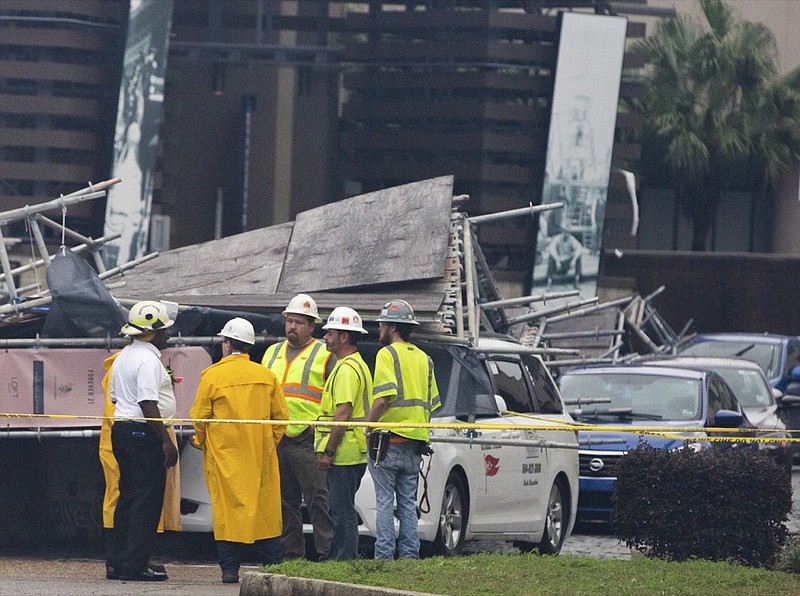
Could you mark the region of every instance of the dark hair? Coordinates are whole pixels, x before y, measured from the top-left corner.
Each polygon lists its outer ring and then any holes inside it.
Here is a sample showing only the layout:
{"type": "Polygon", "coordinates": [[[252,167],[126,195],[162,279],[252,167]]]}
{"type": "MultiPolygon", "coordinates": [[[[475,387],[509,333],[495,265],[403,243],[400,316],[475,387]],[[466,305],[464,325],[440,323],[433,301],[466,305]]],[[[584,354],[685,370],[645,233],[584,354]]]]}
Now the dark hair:
{"type": "Polygon", "coordinates": [[[408,342],[410,338],[413,329],[413,325],[409,324],[400,324],[394,323],[398,334],[400,335],[403,341],[408,342]]]}
{"type": "Polygon", "coordinates": [[[234,351],[237,351],[248,355],[253,346],[251,344],[230,338],[225,336],[222,341],[228,341],[234,351]]]}

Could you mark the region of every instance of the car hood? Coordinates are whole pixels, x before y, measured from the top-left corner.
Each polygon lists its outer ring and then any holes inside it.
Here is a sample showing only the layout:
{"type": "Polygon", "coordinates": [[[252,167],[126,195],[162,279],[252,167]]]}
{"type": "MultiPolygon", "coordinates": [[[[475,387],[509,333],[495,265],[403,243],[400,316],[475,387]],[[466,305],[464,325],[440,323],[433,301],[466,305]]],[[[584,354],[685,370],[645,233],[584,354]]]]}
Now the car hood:
{"type": "Polygon", "coordinates": [[[699,422],[687,422],[666,424],[647,421],[637,421],[630,426],[643,427],[663,427],[668,436],[653,434],[641,434],[633,432],[627,432],[616,430],[587,430],[578,432],[579,450],[584,451],[627,451],[634,448],[643,443],[658,449],[671,449],[680,447],[684,442],[706,436],[699,422]],[[688,433],[684,432],[676,433],[670,432],[670,427],[688,428],[697,426],[698,433],[688,433]]]}
{"type": "Polygon", "coordinates": [[[777,406],[768,406],[766,407],[743,407],[744,412],[747,419],[754,427],[764,429],[772,429],[784,431],[786,428],[785,424],[780,419],[777,414],[777,406]]]}

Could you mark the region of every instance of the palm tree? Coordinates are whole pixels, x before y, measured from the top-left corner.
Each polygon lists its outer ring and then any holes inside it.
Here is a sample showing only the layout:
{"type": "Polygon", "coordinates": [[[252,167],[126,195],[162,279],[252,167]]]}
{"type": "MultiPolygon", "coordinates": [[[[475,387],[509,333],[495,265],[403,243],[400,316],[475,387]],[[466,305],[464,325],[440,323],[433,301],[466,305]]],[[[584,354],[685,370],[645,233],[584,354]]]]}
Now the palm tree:
{"type": "Polygon", "coordinates": [[[685,15],[661,21],[652,36],[635,44],[649,66],[648,84],[640,108],[645,116],[645,143],[649,139],[662,149],[663,161],[670,172],[680,208],[693,224],[692,250],[704,250],[722,194],[729,186],[728,181],[747,171],[747,184],[751,192],[765,197],[800,153],[800,68],[783,77],[778,75],[776,46],[773,34],[762,24],[738,20],[724,0],[700,0],[706,24],[685,15]]]}

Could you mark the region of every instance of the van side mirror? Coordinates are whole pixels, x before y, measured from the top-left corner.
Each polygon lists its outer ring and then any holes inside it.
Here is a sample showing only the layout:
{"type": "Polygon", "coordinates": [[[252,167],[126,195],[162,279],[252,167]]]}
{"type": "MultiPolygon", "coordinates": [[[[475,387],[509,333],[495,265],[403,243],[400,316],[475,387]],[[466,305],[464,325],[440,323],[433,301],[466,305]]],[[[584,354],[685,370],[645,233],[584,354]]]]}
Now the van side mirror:
{"type": "Polygon", "coordinates": [[[799,366],[792,368],[790,372],[790,378],[793,380],[800,380],[800,366],[799,366]]]}
{"type": "Polygon", "coordinates": [[[504,398],[497,394],[494,395],[496,406],[499,412],[502,412],[507,410],[507,405],[504,399],[504,398]]]}

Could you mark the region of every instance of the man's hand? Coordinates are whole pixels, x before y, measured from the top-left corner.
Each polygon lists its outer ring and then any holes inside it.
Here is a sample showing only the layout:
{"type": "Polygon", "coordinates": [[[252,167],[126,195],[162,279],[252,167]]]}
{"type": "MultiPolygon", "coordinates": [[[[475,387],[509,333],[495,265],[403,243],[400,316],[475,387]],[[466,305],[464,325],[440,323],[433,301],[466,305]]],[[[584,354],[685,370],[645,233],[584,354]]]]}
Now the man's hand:
{"type": "Polygon", "coordinates": [[[317,464],[319,471],[328,471],[332,465],[333,457],[329,456],[324,453],[318,453],[317,464]]]}
{"type": "Polygon", "coordinates": [[[162,440],[162,448],[164,455],[164,467],[169,468],[173,467],[177,464],[178,458],[178,451],[175,445],[169,437],[165,440],[162,440]]]}

